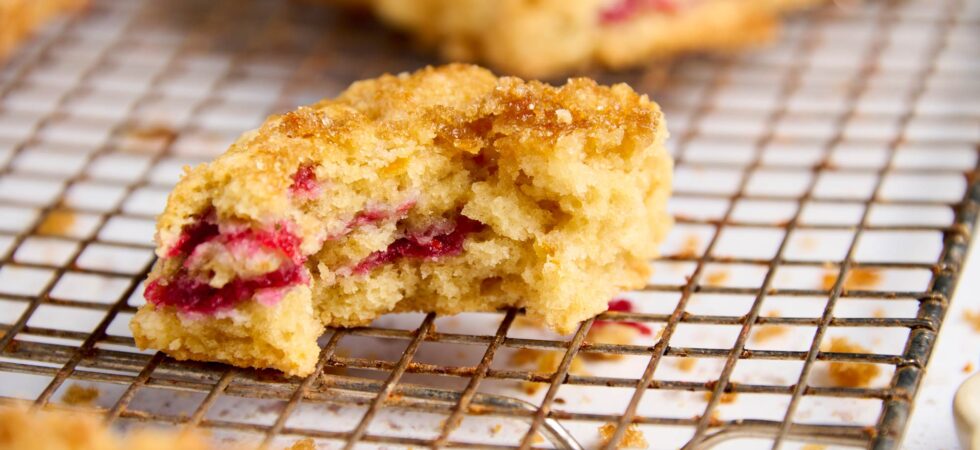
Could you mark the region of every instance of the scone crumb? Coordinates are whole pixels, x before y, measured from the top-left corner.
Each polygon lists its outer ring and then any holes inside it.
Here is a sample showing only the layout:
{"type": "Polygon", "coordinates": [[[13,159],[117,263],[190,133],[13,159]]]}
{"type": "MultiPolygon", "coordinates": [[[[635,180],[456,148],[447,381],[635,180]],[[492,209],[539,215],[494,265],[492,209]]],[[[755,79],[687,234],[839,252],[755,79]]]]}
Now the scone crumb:
{"type": "Polygon", "coordinates": [[[693,258],[697,257],[700,245],[700,240],[698,236],[694,234],[688,234],[684,239],[679,252],[675,256],[682,258],[693,258]]]}
{"type": "Polygon", "coordinates": [[[573,120],[573,117],[570,111],[566,109],[557,109],[555,112],[557,118],[560,123],[567,124],[571,124],[573,120]]]}
{"type": "MultiPolygon", "coordinates": [[[[586,342],[594,344],[626,345],[632,343],[635,338],[639,335],[639,331],[634,327],[614,322],[609,323],[598,327],[593,326],[589,331],[586,337],[586,342]]],[[[583,352],[582,357],[588,360],[605,360],[610,361],[623,359],[624,355],[608,353],[588,352],[583,352]]]]}
{"type": "Polygon", "coordinates": [[[490,429],[490,435],[493,436],[497,435],[502,429],[503,428],[501,424],[494,424],[490,429]]]}
{"type": "MultiPolygon", "coordinates": [[[[564,353],[559,351],[544,351],[535,349],[523,348],[513,354],[510,359],[511,364],[519,366],[527,365],[531,363],[535,364],[536,368],[536,372],[549,375],[554,373],[561,363],[564,353]]],[[[579,375],[583,375],[587,374],[584,364],[577,355],[572,361],[569,369],[569,373],[579,375]]],[[[519,384],[527,395],[533,395],[545,384],[541,383],[528,381],[523,381],[519,384]]]]}
{"type": "Polygon", "coordinates": [[[127,131],[127,135],[134,138],[142,140],[156,140],[171,141],[175,139],[178,135],[177,131],[165,125],[161,125],[148,125],[131,127],[127,131]]]}
{"type": "Polygon", "coordinates": [[[519,349],[510,356],[509,362],[513,365],[520,366],[535,362],[542,356],[543,351],[532,349],[522,348],[519,349]]]}
{"type": "MultiPolygon", "coordinates": [[[[882,276],[878,269],[858,267],[850,270],[847,274],[843,286],[843,290],[850,290],[873,289],[881,282],[882,276]]],[[[835,268],[824,273],[822,284],[824,290],[830,290],[837,280],[838,272],[835,268]]]]}
{"type": "Polygon", "coordinates": [[[809,443],[811,444],[806,444],[800,449],[803,450],[824,450],[827,448],[825,445],[815,444],[809,443]]]}
{"type": "Polygon", "coordinates": [[[675,365],[680,370],[686,372],[691,372],[697,364],[697,359],[690,357],[685,357],[678,359],[675,365]]]}
{"type": "MultiPolygon", "coordinates": [[[[881,370],[878,366],[870,363],[844,362],[835,361],[830,363],[828,371],[830,378],[836,385],[844,387],[861,387],[869,385],[872,380],[879,375],[881,370]]],[[[844,353],[870,353],[870,350],[858,344],[851,342],[846,337],[834,337],[831,341],[826,351],[844,353]]]]}
{"type": "MultiPolygon", "coordinates": [[[[643,433],[636,424],[629,424],[626,429],[625,433],[622,438],[617,444],[617,448],[647,448],[649,445],[643,433]]],[[[612,423],[608,423],[601,426],[599,429],[603,446],[607,445],[612,438],[616,430],[616,424],[612,423]]]]}
{"type": "Polygon", "coordinates": [[[92,404],[97,400],[100,395],[99,389],[95,386],[87,386],[76,383],[73,383],[67,387],[66,392],[61,396],[61,401],[65,404],[73,406],[87,406],[92,404]]]}
{"type": "Polygon", "coordinates": [[[706,275],[705,284],[709,286],[719,286],[724,284],[730,277],[730,273],[726,270],[715,270],[706,275]]]}
{"type": "Polygon", "coordinates": [[[962,371],[964,373],[970,373],[974,371],[974,366],[972,362],[968,362],[963,366],[962,371]]]}
{"type": "Polygon", "coordinates": [[[709,417],[709,426],[714,427],[720,427],[723,423],[721,419],[719,410],[714,410],[709,417]]]}
{"type": "Polygon", "coordinates": [[[964,319],[968,322],[975,332],[980,333],[980,312],[977,312],[969,310],[964,310],[964,319]]]}
{"type": "Polygon", "coordinates": [[[803,237],[800,241],[800,245],[803,250],[807,251],[811,251],[816,250],[819,244],[819,240],[812,236],[808,235],[803,237]]]}
{"type": "Polygon", "coordinates": [[[543,443],[545,441],[543,437],[539,434],[535,433],[531,440],[531,444],[534,445],[543,443]]]}
{"type": "MultiPolygon", "coordinates": [[[[719,402],[723,404],[731,404],[737,400],[738,394],[733,392],[729,393],[730,392],[723,392],[720,398],[719,402]]],[[[706,401],[710,401],[713,395],[711,391],[707,391],[703,394],[706,401]]]]}
{"type": "Polygon", "coordinates": [[[789,329],[786,325],[761,325],[756,328],[752,335],[751,340],[754,343],[760,344],[782,336],[788,333],[789,329]]]}
{"type": "MultiPolygon", "coordinates": [[[[782,336],[789,332],[789,327],[784,325],[761,325],[756,327],[750,339],[754,343],[760,344],[782,336]]],[[[772,310],[765,314],[766,317],[780,317],[780,312],[777,310],[772,310]]]]}
{"type": "Polygon", "coordinates": [[[317,446],[315,442],[312,438],[304,438],[296,441],[290,446],[288,450],[317,450],[317,446]]]}
{"type": "Polygon", "coordinates": [[[68,210],[56,210],[50,212],[39,226],[37,232],[44,235],[55,235],[62,236],[68,233],[76,221],[76,214],[68,210]]]}

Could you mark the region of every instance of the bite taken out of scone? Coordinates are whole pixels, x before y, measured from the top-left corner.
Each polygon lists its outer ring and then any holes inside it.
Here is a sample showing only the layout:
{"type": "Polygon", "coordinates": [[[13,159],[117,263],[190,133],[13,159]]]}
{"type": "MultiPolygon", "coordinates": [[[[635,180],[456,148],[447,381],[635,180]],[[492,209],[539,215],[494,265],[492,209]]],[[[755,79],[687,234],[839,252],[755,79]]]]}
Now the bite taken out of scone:
{"type": "Polygon", "coordinates": [[[384,313],[418,311],[442,314],[524,307],[528,316],[563,334],[574,330],[580,322],[606,310],[608,301],[619,292],[644,286],[650,274],[649,262],[673,221],[666,210],[673,164],[663,145],[667,134],[660,107],[626,85],[600,86],[588,79],[572,79],[560,87],[508,77],[500,78],[476,66],[455,64],[353,83],[342,95],[268,119],[260,128],[246,133],[215,161],[188,170],[173,191],[157,225],[157,262],[146,284],[146,300],[130,324],[139,347],[161,350],[179,359],[218,361],[240,366],[274,368],[296,376],[312,372],[319,350],[316,340],[327,326],[363,326],[384,313]]]}

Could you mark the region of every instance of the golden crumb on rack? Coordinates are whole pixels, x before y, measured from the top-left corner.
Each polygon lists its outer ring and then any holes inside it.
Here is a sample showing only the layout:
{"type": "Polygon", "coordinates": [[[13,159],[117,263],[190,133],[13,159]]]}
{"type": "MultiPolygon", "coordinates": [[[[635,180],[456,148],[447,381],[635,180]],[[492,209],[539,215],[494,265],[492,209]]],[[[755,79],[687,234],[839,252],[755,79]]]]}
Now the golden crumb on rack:
{"type": "MultiPolygon", "coordinates": [[[[627,345],[633,343],[636,338],[640,335],[640,331],[635,327],[614,322],[608,322],[598,326],[593,325],[586,337],[585,342],[592,344],[627,345]]],[[[591,360],[603,360],[610,361],[623,359],[625,355],[612,353],[598,352],[582,352],[581,355],[584,359],[591,360]]]]}
{"type": "Polygon", "coordinates": [[[425,46],[436,48],[445,59],[456,61],[483,61],[506,72],[531,77],[550,77],[576,71],[594,65],[617,69],[640,65],[688,52],[729,51],[769,41],[777,33],[781,13],[816,4],[821,0],[703,0],[699,1],[661,0],[656,1],[610,0],[567,1],[551,0],[530,2],[518,0],[419,0],[403,1],[381,0],[330,0],[334,3],[350,7],[354,5],[370,10],[383,21],[412,35],[425,46]]]}
{"type": "MultiPolygon", "coordinates": [[[[647,449],[649,445],[643,433],[636,424],[629,424],[627,427],[623,436],[617,444],[615,448],[634,449],[647,449]]],[[[617,428],[616,423],[608,423],[600,426],[599,431],[601,439],[601,446],[608,445],[612,438],[617,428]]]]}
{"type": "Polygon", "coordinates": [[[974,368],[974,364],[971,362],[967,362],[962,368],[962,372],[965,373],[969,373],[973,372],[974,368]]]}
{"type": "MultiPolygon", "coordinates": [[[[536,374],[543,375],[553,375],[560,365],[565,353],[561,351],[551,351],[525,348],[521,348],[512,354],[510,360],[510,364],[517,366],[521,366],[534,365],[536,374]]],[[[577,375],[587,375],[588,373],[580,357],[577,355],[572,360],[568,372],[577,375]]],[[[522,381],[520,385],[523,391],[528,395],[532,395],[538,392],[542,387],[548,386],[543,383],[528,381],[522,381]]]]}
{"type": "Polygon", "coordinates": [[[819,245],[819,239],[811,235],[804,235],[800,241],[800,246],[803,250],[808,251],[812,251],[817,249],[819,245]]]}
{"type": "Polygon", "coordinates": [[[824,445],[808,443],[809,444],[802,445],[801,450],[825,450],[827,447],[824,445]]]}
{"type": "Polygon", "coordinates": [[[498,434],[502,429],[503,428],[502,424],[494,424],[490,429],[489,431],[491,436],[494,436],[498,434]]]}
{"type": "MultiPolygon", "coordinates": [[[[738,393],[732,392],[723,392],[720,397],[719,402],[723,404],[727,404],[734,403],[738,397],[738,393]]],[[[710,401],[714,394],[710,391],[706,391],[704,394],[704,398],[706,401],[710,401]]]]}
{"type": "Polygon", "coordinates": [[[90,405],[96,401],[100,395],[100,390],[95,386],[86,386],[76,383],[72,383],[67,387],[65,392],[60,399],[62,403],[73,406],[81,406],[90,405]]]}
{"type": "Polygon", "coordinates": [[[126,130],[127,136],[142,140],[149,140],[172,141],[178,136],[178,131],[171,127],[164,125],[145,125],[143,126],[135,126],[126,130]]]}
{"type": "Polygon", "coordinates": [[[486,414],[492,411],[492,409],[485,406],[471,403],[467,408],[467,412],[470,414],[475,414],[477,415],[482,414],[486,414]]]}
{"type": "MultiPolygon", "coordinates": [[[[835,385],[845,387],[861,387],[868,386],[874,378],[880,374],[881,370],[877,365],[869,363],[833,361],[828,365],[828,375],[835,385]]],[[[825,352],[848,353],[870,353],[871,351],[857,343],[853,343],[845,337],[834,337],[826,348],[825,352]]]]}
{"type": "Polygon", "coordinates": [[[139,347],[159,349],[178,359],[219,361],[241,366],[277,369],[297,377],[312,372],[320,349],[315,342],[326,327],[364,326],[385,313],[419,311],[450,315],[466,311],[496,311],[509,307],[523,307],[528,317],[561,334],[572,332],[580,322],[607,310],[609,300],[622,291],[646,286],[653,258],[673,221],[666,209],[673,164],[663,145],[667,132],[658,106],[624,84],[607,87],[579,77],[559,86],[495,75],[475,66],[454,64],[353,83],[342,95],[268,119],[259,129],[245,133],[217,160],[188,170],[171,194],[156,226],[157,261],[147,281],[144,304],[130,324],[139,347]]]}
{"type": "Polygon", "coordinates": [[[720,286],[724,284],[730,277],[730,271],[723,269],[715,270],[707,274],[705,280],[705,285],[710,286],[720,286]]]}
{"type": "Polygon", "coordinates": [[[976,312],[968,309],[965,309],[963,315],[964,320],[972,327],[972,329],[976,332],[980,333],[980,312],[976,312]]]}
{"type": "Polygon", "coordinates": [[[689,372],[693,371],[698,362],[697,358],[691,357],[681,357],[675,360],[675,367],[679,370],[685,372],[689,372]]]}
{"type": "Polygon", "coordinates": [[[711,412],[709,416],[709,426],[714,427],[718,427],[722,425],[722,421],[720,415],[720,410],[716,409],[711,412]]]}
{"type": "Polygon", "coordinates": [[[681,258],[691,259],[699,256],[699,251],[701,243],[699,236],[695,234],[687,234],[684,239],[679,251],[674,256],[681,258]]]}
{"type": "MultiPolygon", "coordinates": [[[[843,284],[843,291],[854,290],[863,290],[874,289],[880,284],[882,277],[880,270],[872,268],[857,267],[849,270],[843,284]]],[[[822,280],[822,286],[824,290],[828,290],[832,289],[837,280],[839,270],[835,269],[828,269],[824,274],[822,280]]]]}
{"type": "Polygon", "coordinates": [[[38,234],[49,235],[62,236],[69,233],[76,221],[76,213],[69,210],[55,210],[48,213],[37,229],[38,234]]]}
{"type": "Polygon", "coordinates": [[[750,341],[756,344],[762,344],[785,335],[789,333],[789,327],[784,325],[757,325],[753,330],[750,341]]]}
{"type": "MultiPolygon", "coordinates": [[[[789,326],[781,325],[758,325],[752,328],[753,330],[750,341],[757,344],[761,344],[782,336],[787,334],[790,330],[789,326]]],[[[779,317],[781,313],[777,310],[771,310],[764,315],[767,317],[779,317]]]]}

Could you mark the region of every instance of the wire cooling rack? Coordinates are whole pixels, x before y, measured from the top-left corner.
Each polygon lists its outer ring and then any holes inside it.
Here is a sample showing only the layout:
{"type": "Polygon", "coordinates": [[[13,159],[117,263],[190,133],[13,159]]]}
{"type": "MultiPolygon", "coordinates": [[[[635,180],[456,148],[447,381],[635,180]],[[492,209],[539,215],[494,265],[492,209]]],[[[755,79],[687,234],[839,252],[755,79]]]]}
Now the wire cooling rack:
{"type": "Polygon", "coordinates": [[[141,299],[141,282],[151,265],[153,220],[184,165],[212,159],[241,131],[256,126],[266,115],[336,94],[353,80],[420,67],[429,61],[369,20],[342,20],[329,10],[282,1],[101,1],[84,14],[45,29],[0,71],[0,397],[39,405],[78,403],[80,385],[111,423],[147,422],[210,429],[217,437],[277,447],[310,436],[323,448],[597,448],[603,445],[597,428],[612,423],[616,440],[634,423],[654,448],[798,448],[807,443],[897,449],[977,220],[980,126],[979,3],[955,0],[876,2],[824,9],[790,21],[783,39],[771,48],[724,58],[688,60],[659,70],[589,74],[605,82],[626,81],[662,102],[673,134],[670,145],[677,162],[673,209],[678,221],[647,289],[627,294],[638,311],[606,314],[599,319],[641,321],[658,332],[627,345],[585,343],[589,320],[572,336],[557,336],[523,325],[518,311],[439,318],[428,315],[392,315],[368,327],[328,332],[316,375],[300,380],[267,372],[180,361],[135,349],[127,325],[141,299]],[[869,363],[879,369],[867,384],[840,387],[829,374],[832,363],[869,363]],[[557,353],[554,371],[518,364],[512,357],[528,350],[557,353]],[[843,336],[868,352],[828,351],[827,343],[843,336]],[[578,364],[579,355],[618,355],[618,359],[578,364]]]}

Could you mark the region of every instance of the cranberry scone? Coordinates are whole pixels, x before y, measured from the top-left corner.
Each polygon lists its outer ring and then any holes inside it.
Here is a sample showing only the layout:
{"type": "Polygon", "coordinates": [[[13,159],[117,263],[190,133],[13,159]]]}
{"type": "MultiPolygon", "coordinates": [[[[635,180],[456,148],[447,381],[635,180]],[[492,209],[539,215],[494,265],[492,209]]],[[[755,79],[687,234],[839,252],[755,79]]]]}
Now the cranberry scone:
{"type": "Polygon", "coordinates": [[[39,28],[50,19],[59,14],[78,10],[87,4],[89,0],[0,0],[0,61],[10,54],[18,43],[32,32],[39,28]]]}
{"type": "Polygon", "coordinates": [[[389,25],[408,32],[426,46],[435,47],[447,60],[482,61],[507,73],[529,77],[552,77],[594,64],[615,69],[633,66],[687,52],[721,51],[739,48],[771,40],[777,30],[781,13],[818,3],[822,0],[432,0],[329,0],[350,7],[368,9],[389,25]]]}
{"type": "Polygon", "coordinates": [[[157,227],[158,260],[145,286],[146,301],[130,324],[138,346],[159,349],[177,358],[219,361],[241,366],[272,367],[297,376],[312,371],[319,349],[316,341],[326,326],[359,327],[388,312],[422,311],[442,314],[524,307],[528,316],[561,333],[573,330],[579,322],[607,309],[607,301],[620,291],[644,286],[649,276],[649,264],[672,221],[666,209],[673,164],[663,145],[667,132],[659,107],[624,84],[604,88],[587,79],[573,79],[559,87],[495,75],[475,66],[456,64],[354,83],[339,96],[268,119],[259,129],[246,133],[216,160],[188,171],[172,192],[157,227]]]}

